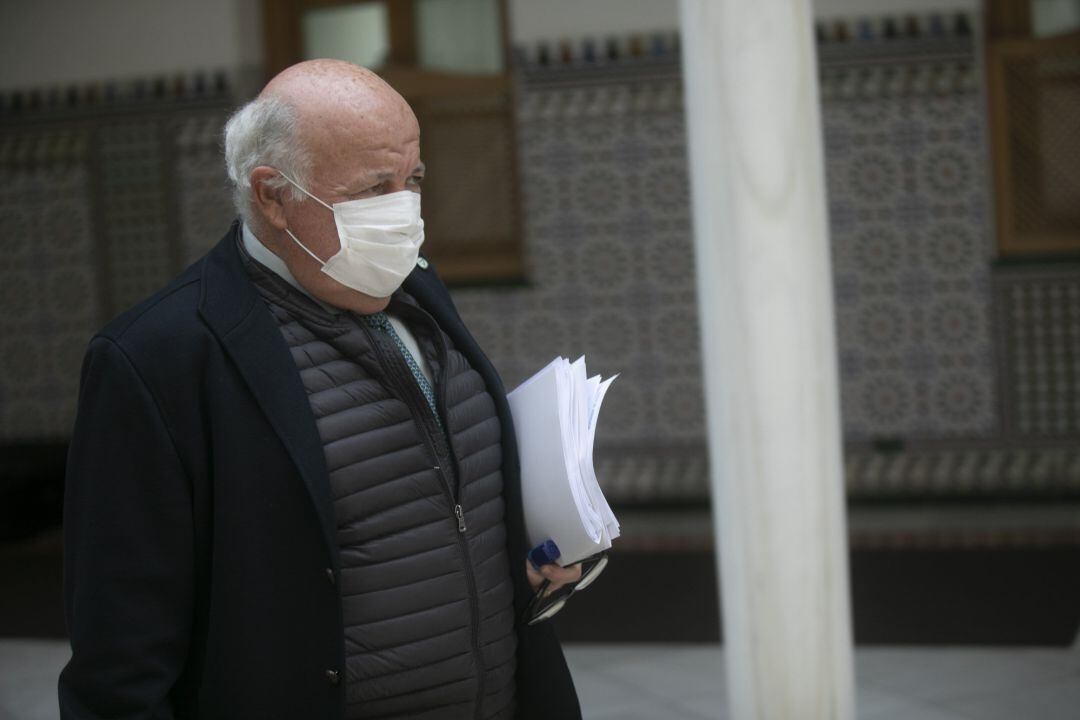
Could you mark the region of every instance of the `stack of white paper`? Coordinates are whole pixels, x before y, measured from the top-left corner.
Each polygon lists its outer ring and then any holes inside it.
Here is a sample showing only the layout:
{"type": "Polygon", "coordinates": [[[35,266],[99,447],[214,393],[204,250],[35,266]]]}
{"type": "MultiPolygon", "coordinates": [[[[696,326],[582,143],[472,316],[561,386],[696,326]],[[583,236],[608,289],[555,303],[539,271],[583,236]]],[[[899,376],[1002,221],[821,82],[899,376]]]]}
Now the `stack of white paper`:
{"type": "Polygon", "coordinates": [[[531,547],[553,539],[561,553],[559,565],[572,564],[611,546],[611,541],[619,536],[619,525],[598,484],[593,464],[593,447],[599,411],[604,395],[617,375],[601,382],[600,376],[587,377],[584,356],[573,363],[560,356],[508,394],[520,456],[522,493],[527,539],[531,547]]]}

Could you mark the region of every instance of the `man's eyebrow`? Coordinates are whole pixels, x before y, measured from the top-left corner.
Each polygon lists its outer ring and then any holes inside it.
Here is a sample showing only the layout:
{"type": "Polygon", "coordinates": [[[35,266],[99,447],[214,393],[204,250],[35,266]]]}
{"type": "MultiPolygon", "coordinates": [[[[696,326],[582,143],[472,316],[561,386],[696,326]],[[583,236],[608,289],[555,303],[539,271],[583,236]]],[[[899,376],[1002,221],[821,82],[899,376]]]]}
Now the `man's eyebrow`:
{"type": "MultiPolygon", "coordinates": [[[[395,178],[396,174],[392,172],[383,172],[372,175],[367,175],[339,189],[348,194],[359,192],[375,185],[395,178]]],[[[419,162],[412,171],[412,174],[420,174],[422,175],[426,173],[426,166],[423,162],[419,162]]]]}
{"type": "Polygon", "coordinates": [[[361,176],[350,182],[339,187],[340,190],[347,193],[353,193],[360,192],[394,177],[393,173],[385,172],[361,176]]]}
{"type": "MultiPolygon", "coordinates": [[[[383,172],[369,177],[369,181],[374,182],[382,182],[396,178],[396,173],[390,172],[383,172]]],[[[419,162],[412,171],[412,174],[424,174],[426,171],[426,167],[423,162],[419,162]]]]}

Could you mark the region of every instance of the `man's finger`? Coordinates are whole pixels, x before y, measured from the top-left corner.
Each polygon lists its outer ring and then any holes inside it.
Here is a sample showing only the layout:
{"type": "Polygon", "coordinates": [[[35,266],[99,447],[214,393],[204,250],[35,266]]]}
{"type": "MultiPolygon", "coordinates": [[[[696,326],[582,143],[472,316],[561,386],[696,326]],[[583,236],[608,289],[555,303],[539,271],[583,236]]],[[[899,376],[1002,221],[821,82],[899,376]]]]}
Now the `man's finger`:
{"type": "Polygon", "coordinates": [[[555,564],[548,564],[542,565],[540,570],[543,576],[552,582],[561,585],[571,582],[575,582],[580,579],[582,572],[580,563],[567,567],[560,567],[555,564]]]}
{"type": "Polygon", "coordinates": [[[525,562],[526,566],[527,580],[534,591],[538,590],[540,586],[545,578],[539,571],[534,568],[530,562],[527,559],[525,562]]]}

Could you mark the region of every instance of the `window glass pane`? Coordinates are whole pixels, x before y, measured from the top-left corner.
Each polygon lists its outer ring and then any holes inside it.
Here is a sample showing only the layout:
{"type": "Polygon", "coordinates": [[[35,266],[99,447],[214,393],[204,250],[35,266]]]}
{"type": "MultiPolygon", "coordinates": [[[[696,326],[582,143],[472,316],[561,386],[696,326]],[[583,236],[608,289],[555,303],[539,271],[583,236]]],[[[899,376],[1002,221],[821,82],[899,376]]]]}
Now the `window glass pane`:
{"type": "Polygon", "coordinates": [[[1036,37],[1043,37],[1064,34],[1080,28],[1080,0],[1033,0],[1031,8],[1033,33],[1036,37]]]}
{"type": "Polygon", "coordinates": [[[501,24],[498,0],[418,0],[416,4],[419,65],[429,70],[483,74],[501,73],[503,68],[501,24]]]}
{"type": "Polygon", "coordinates": [[[305,58],[334,58],[348,61],[367,67],[378,67],[383,64],[389,50],[389,37],[386,5],[381,2],[365,2],[348,5],[307,10],[303,13],[303,45],[305,58]]]}

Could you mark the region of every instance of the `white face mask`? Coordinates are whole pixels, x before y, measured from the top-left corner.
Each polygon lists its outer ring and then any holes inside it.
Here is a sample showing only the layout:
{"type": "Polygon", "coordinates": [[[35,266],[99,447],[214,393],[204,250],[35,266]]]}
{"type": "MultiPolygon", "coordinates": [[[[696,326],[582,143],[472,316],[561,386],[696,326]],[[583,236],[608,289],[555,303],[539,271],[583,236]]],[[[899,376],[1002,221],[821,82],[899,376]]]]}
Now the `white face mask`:
{"type": "Polygon", "coordinates": [[[282,172],[283,177],[308,196],[334,213],[340,244],[340,250],[324,262],[298,240],[290,230],[284,230],[297,244],[322,265],[322,271],[342,284],[372,297],[381,298],[388,297],[399,288],[415,265],[424,239],[423,222],[420,212],[420,194],[408,190],[329,205],[313,195],[282,172]]]}

